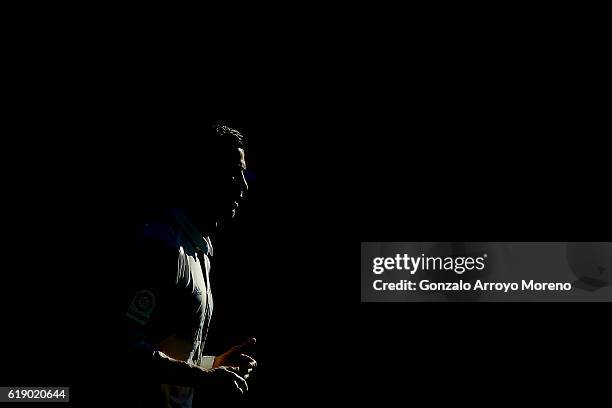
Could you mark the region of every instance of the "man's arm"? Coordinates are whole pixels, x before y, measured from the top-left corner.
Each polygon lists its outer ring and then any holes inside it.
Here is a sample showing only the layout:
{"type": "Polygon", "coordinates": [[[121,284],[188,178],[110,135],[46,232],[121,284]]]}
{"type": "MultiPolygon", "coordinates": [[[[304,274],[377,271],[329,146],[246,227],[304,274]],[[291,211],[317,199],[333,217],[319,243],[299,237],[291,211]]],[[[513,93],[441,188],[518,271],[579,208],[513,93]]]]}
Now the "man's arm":
{"type": "Polygon", "coordinates": [[[209,389],[226,393],[241,395],[248,390],[246,380],[239,375],[231,367],[219,367],[208,370],[189,363],[174,359],[157,350],[148,342],[144,336],[134,333],[128,341],[127,360],[136,378],[143,378],[161,384],[168,384],[188,386],[198,389],[209,389]]]}

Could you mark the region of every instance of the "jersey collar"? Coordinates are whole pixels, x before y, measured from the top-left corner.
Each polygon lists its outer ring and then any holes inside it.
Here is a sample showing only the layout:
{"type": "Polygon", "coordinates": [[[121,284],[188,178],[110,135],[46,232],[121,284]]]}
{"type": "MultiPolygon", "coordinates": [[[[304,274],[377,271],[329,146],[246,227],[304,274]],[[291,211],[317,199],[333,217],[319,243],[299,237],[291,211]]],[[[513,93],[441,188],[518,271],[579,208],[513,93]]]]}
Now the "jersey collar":
{"type": "Polygon", "coordinates": [[[187,235],[191,241],[195,244],[197,249],[201,250],[205,255],[209,256],[213,256],[213,249],[212,244],[209,237],[203,236],[197,228],[181,210],[174,208],[169,211],[170,212],[174,220],[178,225],[187,235]]]}

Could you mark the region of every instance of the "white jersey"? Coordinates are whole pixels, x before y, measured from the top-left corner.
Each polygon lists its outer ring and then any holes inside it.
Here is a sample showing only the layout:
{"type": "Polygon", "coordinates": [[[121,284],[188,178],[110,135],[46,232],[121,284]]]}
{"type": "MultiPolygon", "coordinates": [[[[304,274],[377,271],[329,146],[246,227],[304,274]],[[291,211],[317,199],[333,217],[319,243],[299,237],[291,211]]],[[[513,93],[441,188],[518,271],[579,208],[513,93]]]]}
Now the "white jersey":
{"type": "MultiPolygon", "coordinates": [[[[179,211],[171,211],[168,220],[147,222],[144,226],[142,253],[143,264],[137,267],[139,275],[136,282],[141,283],[133,298],[126,315],[130,319],[138,323],[144,335],[154,348],[175,359],[197,365],[203,365],[203,350],[213,310],[213,302],[209,278],[212,247],[209,239],[201,236],[193,224],[179,211]]],[[[162,385],[160,390],[146,390],[142,402],[143,407],[156,406],[188,408],[192,406],[193,388],[170,385],[162,385]]]]}

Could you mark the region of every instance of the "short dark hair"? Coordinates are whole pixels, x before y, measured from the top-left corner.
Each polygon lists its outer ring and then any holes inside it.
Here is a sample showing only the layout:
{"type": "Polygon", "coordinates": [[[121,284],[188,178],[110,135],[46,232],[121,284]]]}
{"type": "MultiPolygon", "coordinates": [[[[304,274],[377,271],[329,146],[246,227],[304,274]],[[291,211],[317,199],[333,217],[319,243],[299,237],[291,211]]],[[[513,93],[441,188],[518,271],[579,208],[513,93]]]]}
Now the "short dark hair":
{"type": "Polygon", "coordinates": [[[216,142],[221,146],[225,147],[225,146],[233,148],[244,148],[246,144],[246,139],[244,135],[237,130],[223,123],[216,123],[213,127],[215,134],[216,142]]]}
{"type": "Polygon", "coordinates": [[[240,131],[223,123],[217,123],[207,129],[204,141],[204,160],[202,163],[205,169],[212,175],[216,171],[227,166],[231,166],[235,163],[236,151],[240,148],[245,148],[246,144],[246,138],[240,131]]]}

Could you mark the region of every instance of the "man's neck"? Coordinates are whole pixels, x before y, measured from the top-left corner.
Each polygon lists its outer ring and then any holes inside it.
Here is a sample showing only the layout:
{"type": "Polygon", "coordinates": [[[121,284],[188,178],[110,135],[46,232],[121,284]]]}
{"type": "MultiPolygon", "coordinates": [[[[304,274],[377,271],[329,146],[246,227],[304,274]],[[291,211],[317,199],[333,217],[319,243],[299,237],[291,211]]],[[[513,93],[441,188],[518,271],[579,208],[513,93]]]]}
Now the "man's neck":
{"type": "Polygon", "coordinates": [[[203,235],[208,236],[213,234],[216,230],[217,225],[215,220],[211,220],[208,214],[212,212],[203,208],[179,207],[180,211],[184,213],[187,218],[191,221],[203,235]]]}
{"type": "Polygon", "coordinates": [[[212,246],[208,234],[191,218],[189,213],[182,208],[171,209],[172,216],[174,217],[175,221],[180,227],[201,250],[208,254],[212,254],[212,246]]]}

